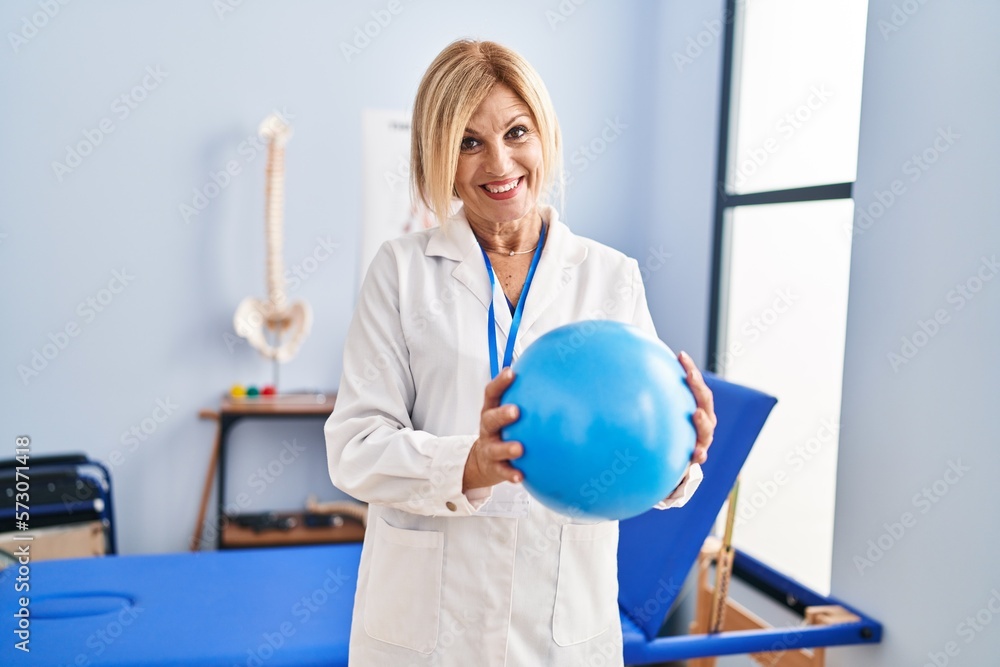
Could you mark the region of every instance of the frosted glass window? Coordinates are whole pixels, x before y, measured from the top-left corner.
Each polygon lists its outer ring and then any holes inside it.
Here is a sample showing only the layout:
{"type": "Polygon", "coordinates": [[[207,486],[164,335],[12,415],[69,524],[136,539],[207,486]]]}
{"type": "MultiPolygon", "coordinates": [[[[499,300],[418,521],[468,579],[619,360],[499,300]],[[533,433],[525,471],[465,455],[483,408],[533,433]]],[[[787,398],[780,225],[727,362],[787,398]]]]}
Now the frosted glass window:
{"type": "Polygon", "coordinates": [[[754,0],[738,3],[739,23],[735,50],[730,145],[733,149],[728,161],[727,189],[738,194],[855,181],[867,8],[867,0],[754,0]]]}
{"type": "Polygon", "coordinates": [[[742,472],[734,544],[820,592],[829,592],[830,582],[839,423],[851,246],[850,229],[854,205],[851,200],[826,201],[737,207],[730,212],[730,259],[726,287],[727,294],[716,365],[723,376],[780,398],[742,472]]]}

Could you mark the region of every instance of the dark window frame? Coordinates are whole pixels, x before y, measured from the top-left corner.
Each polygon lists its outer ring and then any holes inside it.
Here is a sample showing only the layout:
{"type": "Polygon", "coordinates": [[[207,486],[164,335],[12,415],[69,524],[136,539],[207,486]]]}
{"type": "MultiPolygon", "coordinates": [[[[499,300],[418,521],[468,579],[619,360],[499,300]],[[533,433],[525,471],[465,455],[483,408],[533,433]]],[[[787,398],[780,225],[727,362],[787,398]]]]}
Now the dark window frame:
{"type": "Polygon", "coordinates": [[[733,209],[744,206],[846,199],[852,199],[854,182],[837,183],[740,194],[731,192],[727,188],[734,98],[733,89],[734,71],[738,71],[736,41],[739,21],[738,8],[746,0],[725,0],[724,29],[716,181],[716,199],[714,212],[708,335],[708,370],[718,372],[720,329],[723,321],[722,314],[724,283],[729,262],[727,236],[727,218],[733,209]]]}

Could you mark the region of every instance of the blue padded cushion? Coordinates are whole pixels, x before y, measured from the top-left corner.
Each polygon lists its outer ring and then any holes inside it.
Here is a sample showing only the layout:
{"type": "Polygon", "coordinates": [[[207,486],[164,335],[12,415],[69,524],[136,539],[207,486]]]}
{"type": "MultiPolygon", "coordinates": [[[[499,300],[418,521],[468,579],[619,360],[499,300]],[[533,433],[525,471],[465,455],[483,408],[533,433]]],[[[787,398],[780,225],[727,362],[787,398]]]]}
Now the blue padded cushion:
{"type": "Polygon", "coordinates": [[[30,655],[13,648],[18,594],[13,594],[17,566],[7,567],[0,576],[0,625],[0,665],[183,665],[193,667],[215,665],[346,666],[351,619],[361,544],[344,544],[231,551],[75,559],[32,563],[30,576],[32,611],[30,655]],[[35,613],[34,600],[38,599],[42,614],[35,613]]]}
{"type": "Polygon", "coordinates": [[[651,511],[621,522],[618,554],[619,606],[649,640],[655,638],[701,549],[759,433],[776,401],[773,397],[705,373],[706,382],[713,391],[718,422],[708,460],[703,467],[705,478],[694,495],[683,508],[651,511]]]}

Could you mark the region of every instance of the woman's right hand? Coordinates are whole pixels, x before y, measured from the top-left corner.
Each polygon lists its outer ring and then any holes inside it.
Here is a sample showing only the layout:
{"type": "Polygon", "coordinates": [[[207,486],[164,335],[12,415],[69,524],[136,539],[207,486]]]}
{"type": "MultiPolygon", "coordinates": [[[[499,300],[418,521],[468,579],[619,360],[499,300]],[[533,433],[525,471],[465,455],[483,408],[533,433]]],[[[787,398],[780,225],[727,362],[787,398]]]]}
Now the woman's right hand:
{"type": "Polygon", "coordinates": [[[471,489],[489,487],[504,481],[515,483],[521,482],[523,477],[521,473],[510,465],[509,460],[519,458],[523,453],[523,446],[518,442],[506,442],[501,439],[500,429],[518,420],[519,413],[516,405],[500,405],[503,394],[513,381],[514,375],[510,367],[502,370],[499,375],[486,386],[483,408],[481,414],[479,436],[470,451],[465,467],[463,478],[463,492],[471,489]]]}

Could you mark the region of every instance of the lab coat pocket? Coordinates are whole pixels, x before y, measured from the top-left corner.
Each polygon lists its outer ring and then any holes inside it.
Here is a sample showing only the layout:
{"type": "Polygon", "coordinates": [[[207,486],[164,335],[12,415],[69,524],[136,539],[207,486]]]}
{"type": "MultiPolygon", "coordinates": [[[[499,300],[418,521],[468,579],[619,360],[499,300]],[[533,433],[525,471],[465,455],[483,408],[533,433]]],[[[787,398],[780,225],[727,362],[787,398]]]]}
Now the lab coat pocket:
{"type": "Polygon", "coordinates": [[[562,527],[559,562],[552,631],[555,644],[567,646],[587,641],[605,632],[618,620],[617,607],[617,544],[618,522],[603,522],[595,524],[567,524],[562,527]]]}
{"type": "Polygon", "coordinates": [[[375,639],[426,654],[430,653],[436,648],[438,633],[443,560],[443,533],[436,531],[408,530],[393,527],[380,518],[377,523],[365,603],[364,624],[366,633],[375,639]]]}

